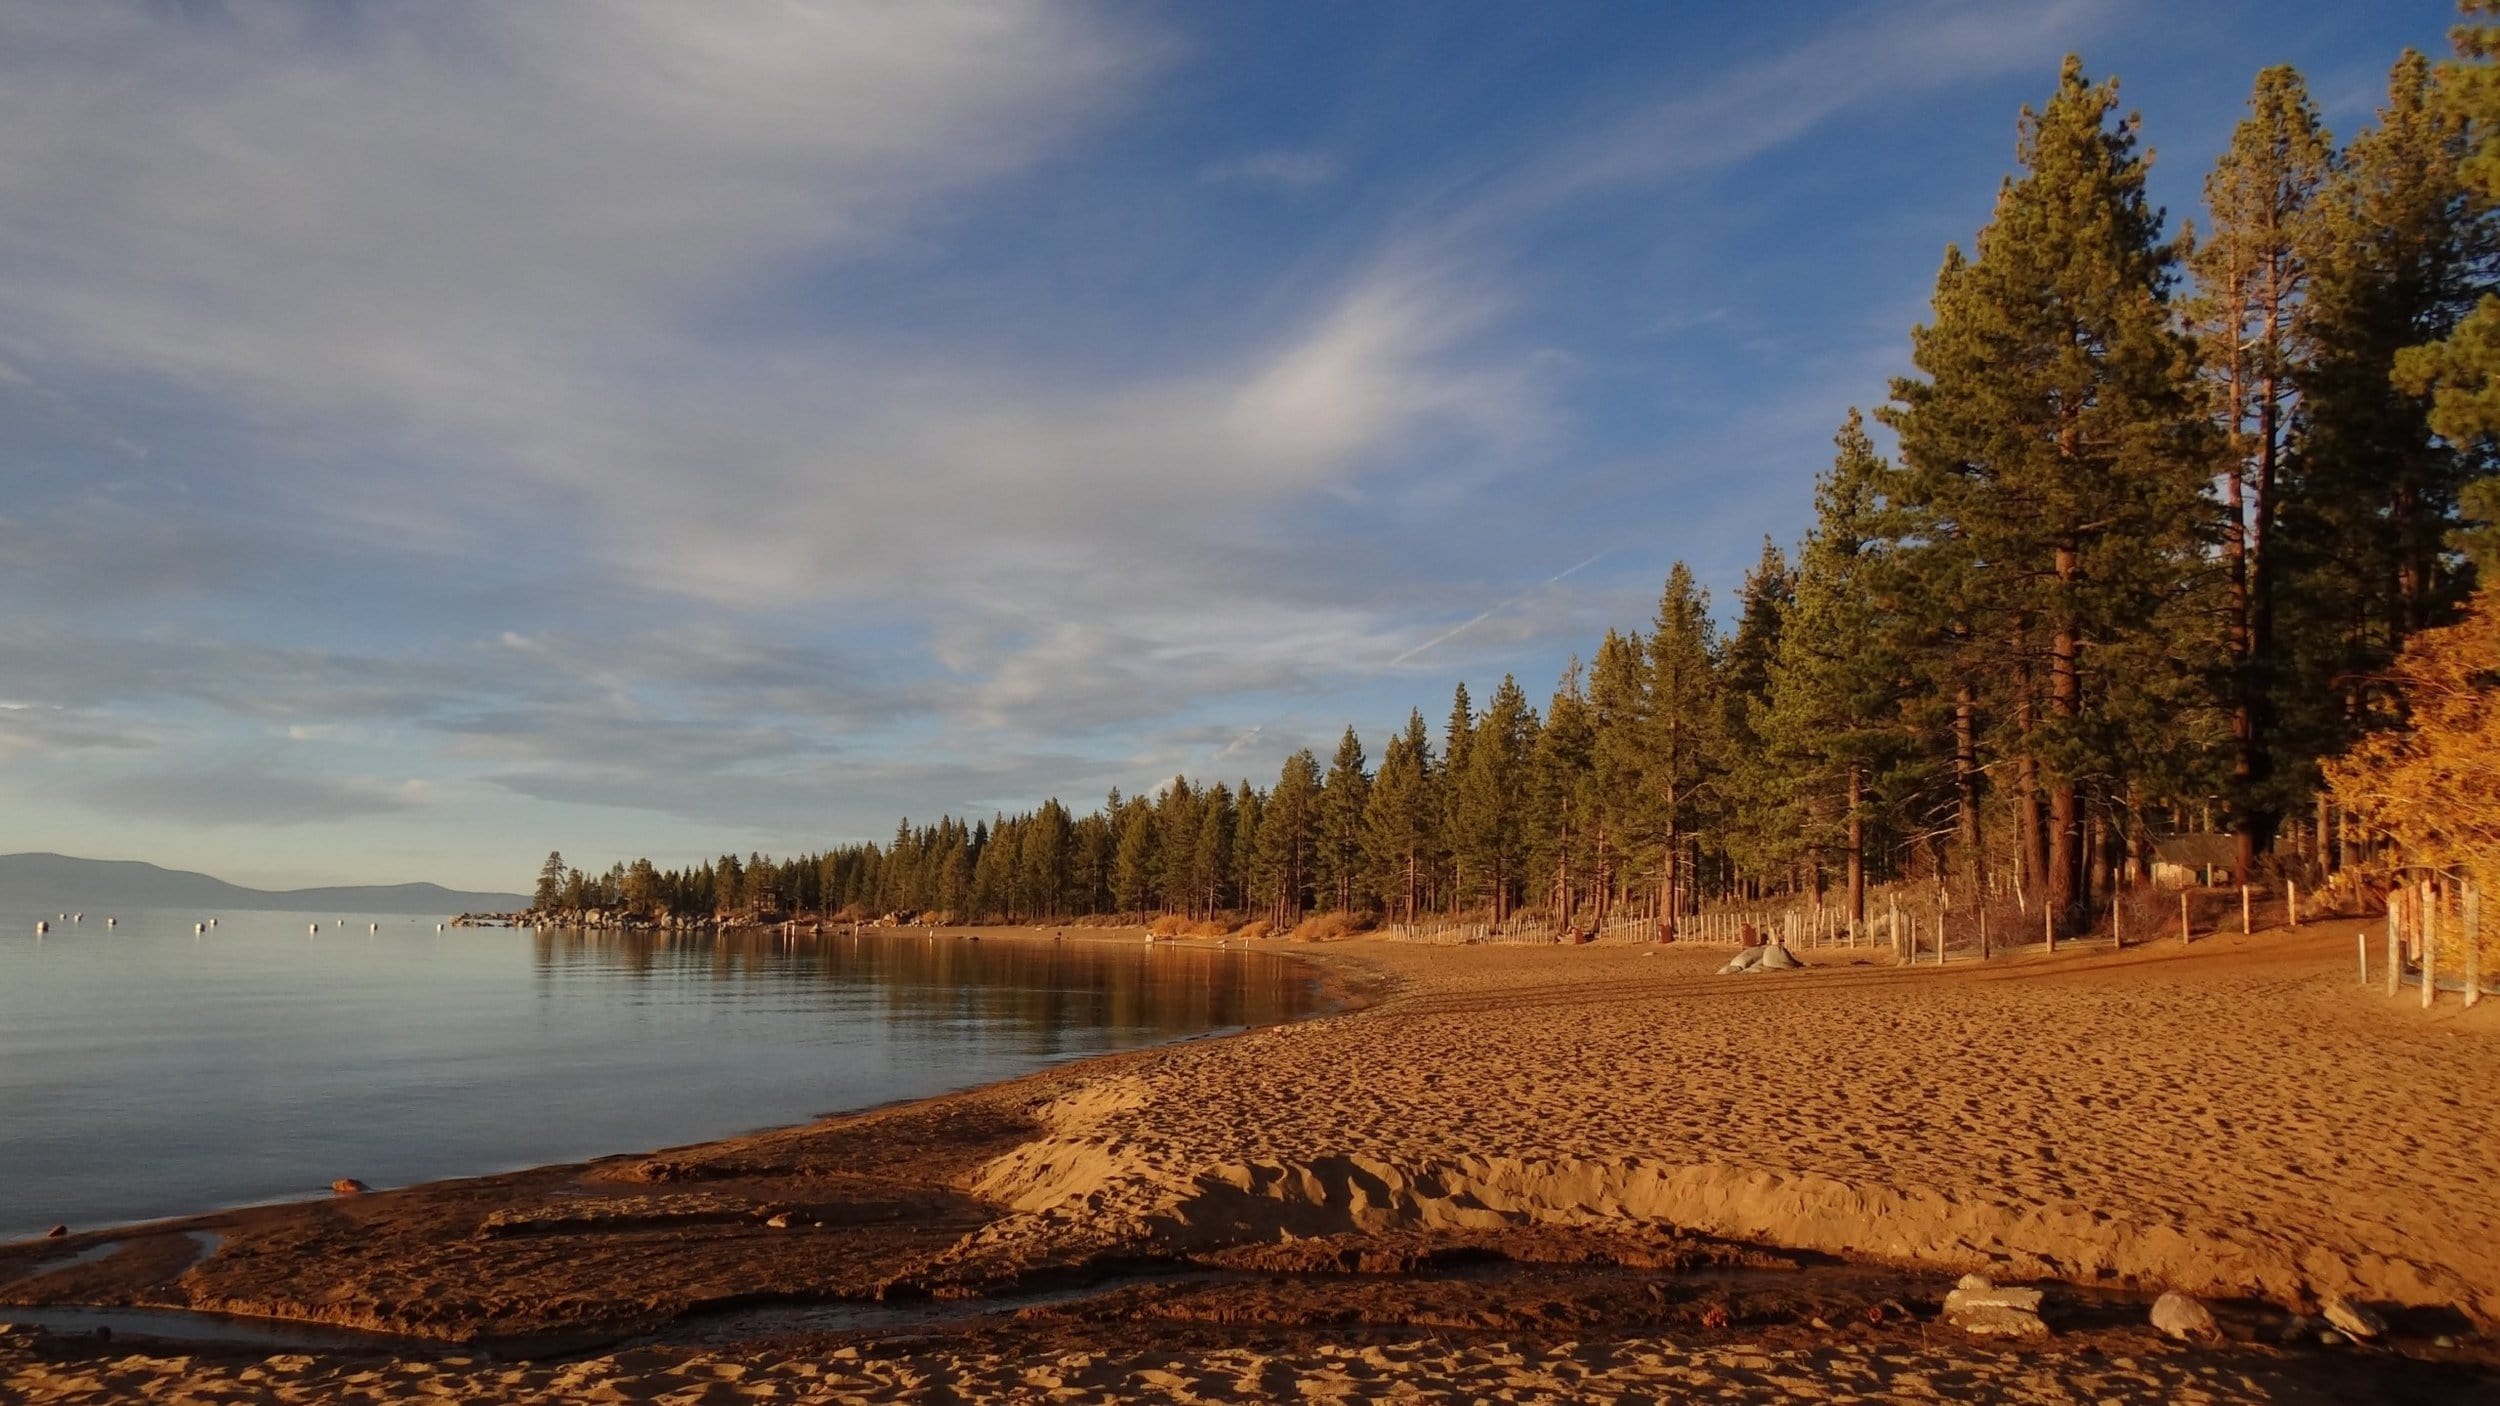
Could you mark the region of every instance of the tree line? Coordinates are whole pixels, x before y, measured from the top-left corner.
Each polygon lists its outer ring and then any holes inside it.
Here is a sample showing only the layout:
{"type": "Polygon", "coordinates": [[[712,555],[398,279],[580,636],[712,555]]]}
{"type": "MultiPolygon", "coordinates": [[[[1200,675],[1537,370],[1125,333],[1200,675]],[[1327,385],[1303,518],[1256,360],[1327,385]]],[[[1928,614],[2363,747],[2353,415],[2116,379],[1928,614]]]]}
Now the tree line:
{"type": "Polygon", "coordinates": [[[2475,585],[2469,536],[2500,511],[2492,470],[2500,340],[2494,212],[2500,177],[2489,25],[2461,30],[2458,64],[2402,55],[2374,121],[2338,145],[2293,68],[2258,73],[2246,114],[2204,184],[2203,222],[2172,231],[2148,198],[2139,120],[2071,57],[2044,105],[2021,113],[2017,164],[1973,243],[1947,249],[1910,363],[1871,418],[1891,433],[1889,455],[1853,409],[1818,480],[1813,529],[1790,551],[1766,540],[1723,632],[1707,590],[1678,562],[1645,629],[1609,631],[1538,708],[1509,676],[1480,705],[1461,684],[1437,732],[1418,709],[1373,757],[1350,726],[1328,758],[1298,750],[1266,787],[1186,777],[1077,816],[1055,799],[1026,814],[899,825],[890,841],[660,870],[645,859],[586,876],[549,857],[538,905],[672,915],[914,912],[1044,922],[1109,913],[1253,917],[1282,929],[1319,910],[1401,919],[1462,911],[1588,926],[1642,903],[1666,931],[1704,902],[1837,888],[1860,918],[1870,882],[1914,877],[1966,892],[2014,890],[2078,931],[2109,892],[2144,879],[2156,836],[2211,827],[2232,834],[2243,875],[2267,865],[2334,868],[2357,839],[2322,778],[2325,762],[2405,720],[2390,672],[2409,638],[2453,623],[2475,585]]]}

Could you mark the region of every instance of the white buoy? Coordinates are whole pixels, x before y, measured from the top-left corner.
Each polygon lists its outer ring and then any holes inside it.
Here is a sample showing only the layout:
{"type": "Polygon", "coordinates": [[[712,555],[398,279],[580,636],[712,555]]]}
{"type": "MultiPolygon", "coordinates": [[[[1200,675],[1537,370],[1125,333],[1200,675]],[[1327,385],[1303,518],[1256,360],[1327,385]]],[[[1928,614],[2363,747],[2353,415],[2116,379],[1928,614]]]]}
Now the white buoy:
{"type": "Polygon", "coordinates": [[[206,929],[206,924],[202,922],[195,922],[194,927],[195,935],[204,933],[206,929]]]}
{"type": "Polygon", "coordinates": [[[66,921],[69,916],[66,912],[56,915],[56,920],[62,921],[66,921]]]}
{"type": "Polygon", "coordinates": [[[213,917],[207,921],[209,928],[213,930],[218,926],[218,919],[213,917]]]}
{"type": "Polygon", "coordinates": [[[378,933],[378,923],[369,923],[369,931],[378,933]]]}
{"type": "Polygon", "coordinates": [[[313,923],[308,925],[308,933],[317,935],[319,928],[318,923],[313,923]]]}
{"type": "Polygon", "coordinates": [[[39,920],[35,926],[36,935],[41,936],[48,932],[49,923],[45,921],[39,920]]]}
{"type": "Polygon", "coordinates": [[[445,929],[444,925],[440,923],[437,923],[434,930],[438,933],[442,933],[445,929]]]}
{"type": "Polygon", "coordinates": [[[83,923],[83,911],[74,915],[73,920],[75,922],[83,923]]]}
{"type": "Polygon", "coordinates": [[[117,927],[118,923],[117,917],[108,917],[107,922],[108,928],[117,927]]]}

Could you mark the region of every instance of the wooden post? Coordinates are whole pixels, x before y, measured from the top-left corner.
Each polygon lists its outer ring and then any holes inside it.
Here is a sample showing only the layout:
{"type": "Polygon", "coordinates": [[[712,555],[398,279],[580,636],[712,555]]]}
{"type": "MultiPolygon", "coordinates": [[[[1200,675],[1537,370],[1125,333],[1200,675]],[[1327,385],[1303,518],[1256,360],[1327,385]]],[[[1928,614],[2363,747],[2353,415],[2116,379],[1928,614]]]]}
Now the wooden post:
{"type": "Polygon", "coordinates": [[[2249,885],[2243,883],[2240,887],[2240,903],[2242,911],[2242,930],[2244,935],[2250,934],[2253,930],[2252,920],[2251,889],[2249,885]]]}
{"type": "Polygon", "coordinates": [[[2481,994],[2480,946],[2481,936],[2478,886],[2468,880],[2463,893],[2463,934],[2465,946],[2464,967],[2466,988],[2464,1002],[2469,1009],[2479,1002],[2481,994]]]}
{"type": "Polygon", "coordinates": [[[2356,942],[2360,984],[2366,987],[2368,983],[2367,956],[2367,928],[2356,930],[2356,942]]]}
{"type": "Polygon", "coordinates": [[[2387,902],[2386,973],[2386,995],[2393,999],[2399,992],[2403,963],[2400,943],[2401,925],[2401,912],[2404,890],[2399,887],[2390,891],[2387,902]]]}
{"type": "Polygon", "coordinates": [[[1892,946],[1897,960],[1901,957],[1902,949],[1902,936],[1897,894],[1887,898],[1889,911],[1888,928],[1892,946]]]}
{"type": "Polygon", "coordinates": [[[2434,1004],[2436,957],[2438,930],[2438,893],[2428,879],[2422,884],[2422,900],[2419,935],[2422,984],[2421,1006],[2426,1011],[2434,1004]]]}
{"type": "Polygon", "coordinates": [[[2044,938],[2047,952],[2053,955],[2056,949],[2055,917],[2052,909],[2044,900],[2043,911],[2044,938]]]}
{"type": "Polygon", "coordinates": [[[2121,925],[2121,911],[2122,893],[2114,890],[2111,899],[2111,924],[2114,949],[2123,950],[2123,935],[2121,925]]]}
{"type": "Polygon", "coordinates": [[[2190,893],[2183,888],[2180,895],[2180,929],[2183,946],[2191,941],[2190,912],[2190,893]]]}
{"type": "Polygon", "coordinates": [[[1986,906],[1983,902],[1978,909],[1978,919],[1981,961],[1985,962],[1990,956],[1990,944],[1986,906]]]}
{"type": "Polygon", "coordinates": [[[2298,887],[2296,881],[2286,880],[2287,927],[2296,930],[2299,926],[2298,899],[2298,887]]]}

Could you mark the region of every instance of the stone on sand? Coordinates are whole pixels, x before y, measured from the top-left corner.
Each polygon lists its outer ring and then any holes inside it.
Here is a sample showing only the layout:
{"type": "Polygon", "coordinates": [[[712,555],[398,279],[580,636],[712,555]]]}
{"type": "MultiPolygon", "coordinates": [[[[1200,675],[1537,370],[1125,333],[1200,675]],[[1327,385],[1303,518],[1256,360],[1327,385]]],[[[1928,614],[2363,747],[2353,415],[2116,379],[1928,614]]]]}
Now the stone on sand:
{"type": "Polygon", "coordinates": [[[2043,1297],[2041,1290],[2022,1288],[1998,1288],[1984,1275],[1966,1274],[1946,1297],[1943,1313],[1949,1323],[1975,1335],[2029,1337],[2047,1336],[2048,1328],[2037,1312],[2043,1297]]]}
{"type": "Polygon", "coordinates": [[[2322,1313],[2327,1322],[2348,1335],[2358,1339],[2373,1339],[2383,1335],[2388,1330],[2384,1319],[2373,1310],[2345,1296],[2338,1295],[2328,1299],[2323,1306],[2322,1313]]]}
{"type": "Polygon", "coordinates": [[[368,1185],[354,1178],[340,1178],[330,1183],[330,1189],[334,1194],[343,1195],[361,1194],[369,1190],[368,1185]]]}
{"type": "Polygon", "coordinates": [[[2172,1291],[2163,1293],[2152,1306],[2150,1320],[2155,1328],[2171,1338],[2183,1341],[2211,1343],[2218,1340],[2220,1336],[2218,1324],[2209,1309],[2200,1301],[2187,1295],[2172,1291]]]}

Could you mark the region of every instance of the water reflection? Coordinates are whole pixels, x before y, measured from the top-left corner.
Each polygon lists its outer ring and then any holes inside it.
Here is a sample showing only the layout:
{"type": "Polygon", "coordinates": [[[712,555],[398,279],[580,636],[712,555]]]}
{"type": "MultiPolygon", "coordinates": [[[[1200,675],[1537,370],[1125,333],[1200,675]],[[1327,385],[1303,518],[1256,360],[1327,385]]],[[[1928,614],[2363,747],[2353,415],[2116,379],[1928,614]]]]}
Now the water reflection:
{"type": "Polygon", "coordinates": [[[85,1227],[321,1192],[341,1175],[378,1186],[676,1144],[1013,1077],[1057,1061],[1296,1017],[1316,1000],[1310,970],[1272,952],[1151,946],[1134,939],[893,932],[793,937],[769,930],[695,934],[433,929],[432,919],[351,918],[345,933],[308,936],[302,915],[228,913],[214,935],[192,932],[202,914],[124,914],[116,934],[0,941],[0,1240],[34,1234],[55,1221],[85,1227]]]}

